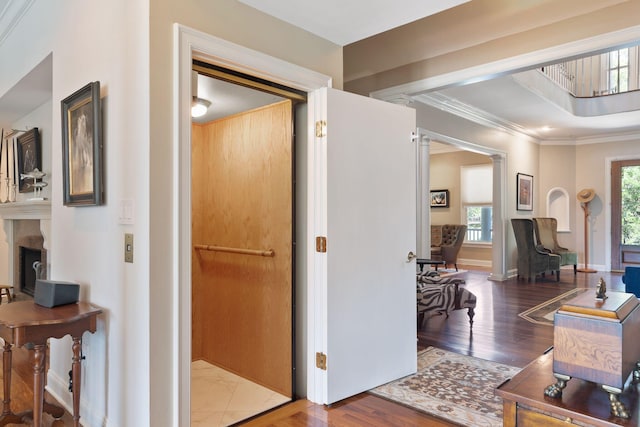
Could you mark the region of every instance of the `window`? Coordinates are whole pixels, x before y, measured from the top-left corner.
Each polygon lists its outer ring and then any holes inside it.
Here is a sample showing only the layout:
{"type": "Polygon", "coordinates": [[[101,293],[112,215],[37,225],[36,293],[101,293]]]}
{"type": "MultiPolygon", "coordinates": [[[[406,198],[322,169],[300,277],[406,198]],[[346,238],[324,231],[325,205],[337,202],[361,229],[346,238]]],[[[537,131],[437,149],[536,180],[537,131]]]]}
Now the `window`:
{"type": "Polygon", "coordinates": [[[629,48],[609,52],[609,89],[610,93],[614,93],[627,92],[629,89],[629,48]]]}
{"type": "Polygon", "coordinates": [[[482,243],[491,243],[492,239],[492,212],[493,164],[480,164],[482,165],[464,166],[461,167],[461,189],[462,223],[467,224],[467,230],[465,242],[482,243]]]}

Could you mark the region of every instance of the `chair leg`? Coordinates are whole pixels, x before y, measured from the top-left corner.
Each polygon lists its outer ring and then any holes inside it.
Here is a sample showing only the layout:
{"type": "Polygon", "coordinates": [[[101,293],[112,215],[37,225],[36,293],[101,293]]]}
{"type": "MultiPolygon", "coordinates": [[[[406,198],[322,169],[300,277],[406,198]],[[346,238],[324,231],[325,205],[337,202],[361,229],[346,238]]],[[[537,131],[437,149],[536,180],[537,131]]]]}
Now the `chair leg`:
{"type": "Polygon", "coordinates": [[[457,273],[458,270],[457,263],[454,263],[455,269],[457,273]]]}
{"type": "Polygon", "coordinates": [[[574,273],[574,275],[577,275],[577,266],[575,263],[573,267],[574,273]]]}
{"type": "Polygon", "coordinates": [[[559,276],[560,274],[560,270],[557,270],[556,273],[556,281],[559,282],[560,280],[559,276]]]}

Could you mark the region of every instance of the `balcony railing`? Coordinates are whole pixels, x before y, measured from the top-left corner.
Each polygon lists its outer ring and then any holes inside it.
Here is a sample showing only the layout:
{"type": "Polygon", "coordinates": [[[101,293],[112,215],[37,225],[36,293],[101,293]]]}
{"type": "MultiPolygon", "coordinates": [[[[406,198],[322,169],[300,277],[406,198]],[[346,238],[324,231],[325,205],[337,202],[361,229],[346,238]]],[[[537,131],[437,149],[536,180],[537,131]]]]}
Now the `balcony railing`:
{"type": "Polygon", "coordinates": [[[547,77],[575,97],[597,97],[631,91],[640,89],[640,64],[639,45],[596,55],[546,66],[538,69],[547,77]]]}

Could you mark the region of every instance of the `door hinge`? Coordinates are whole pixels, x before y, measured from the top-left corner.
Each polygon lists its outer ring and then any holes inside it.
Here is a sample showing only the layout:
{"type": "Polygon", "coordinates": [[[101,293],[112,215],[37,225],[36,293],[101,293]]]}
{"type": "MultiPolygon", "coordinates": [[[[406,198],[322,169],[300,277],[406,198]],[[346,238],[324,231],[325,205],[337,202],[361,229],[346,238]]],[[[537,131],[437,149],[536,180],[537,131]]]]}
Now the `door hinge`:
{"type": "Polygon", "coordinates": [[[315,122],[315,133],[316,137],[322,137],[326,136],[326,134],[327,122],[324,120],[320,120],[315,122]]]}
{"type": "Polygon", "coordinates": [[[326,237],[322,236],[317,236],[316,239],[316,252],[322,253],[326,253],[327,249],[327,241],[326,237]]]}
{"type": "Polygon", "coordinates": [[[327,370],[327,358],[326,354],[317,351],[316,356],[316,367],[322,370],[327,370]]]}

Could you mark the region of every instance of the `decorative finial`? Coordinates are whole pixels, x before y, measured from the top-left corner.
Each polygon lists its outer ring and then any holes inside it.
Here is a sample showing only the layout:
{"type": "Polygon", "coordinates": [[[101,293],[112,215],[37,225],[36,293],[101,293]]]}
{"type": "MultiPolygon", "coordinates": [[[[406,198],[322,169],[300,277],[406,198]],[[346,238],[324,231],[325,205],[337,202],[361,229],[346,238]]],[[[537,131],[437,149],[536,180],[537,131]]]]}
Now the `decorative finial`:
{"type": "Polygon", "coordinates": [[[606,291],[606,283],[602,277],[598,281],[596,289],[596,300],[604,300],[607,298],[606,291]]]}

